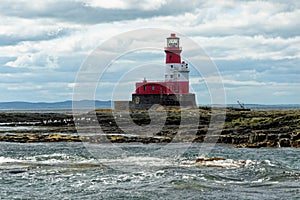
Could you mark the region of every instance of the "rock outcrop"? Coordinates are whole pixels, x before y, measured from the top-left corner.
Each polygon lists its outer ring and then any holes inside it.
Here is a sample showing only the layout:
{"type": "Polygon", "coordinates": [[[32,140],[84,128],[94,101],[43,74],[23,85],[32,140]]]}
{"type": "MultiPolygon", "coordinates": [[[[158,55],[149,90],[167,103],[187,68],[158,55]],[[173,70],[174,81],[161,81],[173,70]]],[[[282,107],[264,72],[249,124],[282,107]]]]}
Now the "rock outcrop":
{"type": "Polygon", "coordinates": [[[125,112],[120,111],[116,114],[110,110],[99,110],[84,114],[79,114],[75,116],[66,114],[50,113],[0,113],[0,141],[13,142],[78,142],[82,141],[99,143],[100,142],[113,142],[117,143],[126,142],[158,143],[181,142],[215,142],[233,145],[237,147],[247,147],[251,148],[268,147],[300,147],[300,110],[272,111],[256,111],[229,109],[224,109],[220,108],[220,112],[212,112],[210,108],[206,107],[202,107],[197,111],[188,109],[184,110],[173,109],[152,111],[131,111],[130,118],[133,122],[134,126],[128,125],[125,132],[120,123],[125,124],[128,119],[125,112]],[[153,134],[141,131],[143,127],[149,125],[154,118],[159,121],[165,122],[162,128],[153,134]],[[211,129],[210,125],[212,117],[216,121],[222,121],[224,112],[226,112],[225,122],[222,127],[215,126],[211,129]],[[80,127],[80,135],[78,135],[76,127],[80,127]],[[162,116],[167,116],[166,120],[162,116]]]}

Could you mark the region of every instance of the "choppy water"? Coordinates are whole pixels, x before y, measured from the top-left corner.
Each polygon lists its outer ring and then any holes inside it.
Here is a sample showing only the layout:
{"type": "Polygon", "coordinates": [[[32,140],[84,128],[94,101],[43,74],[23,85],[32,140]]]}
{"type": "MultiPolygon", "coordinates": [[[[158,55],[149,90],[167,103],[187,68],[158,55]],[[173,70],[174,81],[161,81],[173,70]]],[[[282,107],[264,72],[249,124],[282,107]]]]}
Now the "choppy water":
{"type": "Polygon", "coordinates": [[[204,147],[199,144],[193,144],[183,154],[181,150],[187,148],[187,144],[176,144],[167,148],[162,144],[130,144],[106,145],[84,145],[80,143],[40,143],[32,144],[0,143],[0,199],[141,199],[300,199],[300,149],[284,148],[272,149],[268,148],[262,149],[238,149],[226,146],[216,146],[207,157],[223,157],[229,159],[224,161],[218,161],[215,167],[208,167],[193,163],[204,147]],[[117,155],[109,154],[116,148],[124,154],[117,155]],[[98,160],[90,152],[97,152],[98,160]],[[244,161],[244,165],[238,165],[244,161]],[[156,152],[162,150],[160,154],[156,152]],[[101,151],[92,151],[96,149],[101,151]]]}

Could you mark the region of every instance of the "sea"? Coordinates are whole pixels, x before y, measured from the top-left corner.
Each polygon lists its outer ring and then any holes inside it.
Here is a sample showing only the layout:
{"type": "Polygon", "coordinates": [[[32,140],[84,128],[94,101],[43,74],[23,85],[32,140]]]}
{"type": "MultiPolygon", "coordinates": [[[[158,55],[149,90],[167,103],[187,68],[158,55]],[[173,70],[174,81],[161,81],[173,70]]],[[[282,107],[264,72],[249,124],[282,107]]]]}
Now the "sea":
{"type": "Polygon", "coordinates": [[[133,199],[228,199],[232,200],[237,199],[257,200],[268,199],[300,199],[300,149],[294,148],[261,148],[257,149],[245,148],[236,148],[232,146],[218,144],[180,143],[158,144],[125,143],[115,144],[102,144],[62,142],[58,143],[18,143],[0,142],[0,199],[133,199]]]}
{"type": "Polygon", "coordinates": [[[216,145],[208,152],[205,145],[180,143],[170,145],[162,144],[152,144],[126,143],[114,145],[108,144],[57,143],[0,143],[1,150],[0,163],[0,199],[261,199],[300,199],[300,149],[286,148],[262,148],[258,149],[236,148],[230,146],[216,145]],[[227,160],[209,161],[203,164],[194,163],[198,157],[213,158],[223,158],[227,160]],[[110,152],[117,149],[120,154],[111,156],[110,152]],[[208,153],[203,156],[202,152],[208,153]]]}

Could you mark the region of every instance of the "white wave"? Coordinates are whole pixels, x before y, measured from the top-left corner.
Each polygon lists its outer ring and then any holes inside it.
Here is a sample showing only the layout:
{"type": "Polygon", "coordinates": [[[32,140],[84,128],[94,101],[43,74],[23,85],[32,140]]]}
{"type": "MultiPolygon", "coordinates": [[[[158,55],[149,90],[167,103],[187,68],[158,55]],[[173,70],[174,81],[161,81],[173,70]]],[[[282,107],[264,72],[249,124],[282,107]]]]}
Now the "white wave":
{"type": "Polygon", "coordinates": [[[24,158],[24,160],[29,161],[34,163],[45,164],[52,164],[71,163],[89,163],[95,161],[95,159],[87,159],[83,157],[61,153],[54,153],[52,154],[47,154],[37,155],[29,157],[24,158]]]}
{"type": "Polygon", "coordinates": [[[3,122],[2,123],[1,121],[0,126],[8,125],[12,125],[14,123],[8,122],[9,123],[3,122]]]}
{"type": "Polygon", "coordinates": [[[3,131],[14,131],[29,130],[44,130],[48,129],[46,127],[34,126],[0,126],[0,130],[3,131]]]}
{"type": "Polygon", "coordinates": [[[164,158],[151,157],[133,156],[129,156],[129,157],[113,159],[98,159],[99,161],[104,163],[107,164],[120,164],[126,166],[130,165],[139,166],[169,166],[174,164],[170,161],[164,158]]]}
{"type": "Polygon", "coordinates": [[[83,164],[98,163],[98,161],[94,159],[87,159],[82,157],[64,154],[62,153],[53,153],[55,154],[43,155],[39,155],[27,157],[19,159],[12,158],[8,157],[0,157],[0,164],[5,165],[10,163],[14,163],[18,165],[23,164],[21,165],[47,164],[51,164],[49,165],[56,164],[83,164]]]}
{"type": "Polygon", "coordinates": [[[0,159],[0,164],[7,163],[19,162],[23,160],[13,159],[15,158],[5,157],[1,156],[0,159]]]}
{"type": "Polygon", "coordinates": [[[247,167],[247,166],[255,164],[257,162],[250,160],[237,160],[221,158],[200,158],[195,161],[191,162],[186,162],[183,164],[192,166],[196,165],[197,166],[209,167],[228,168],[232,168],[247,167]]]}
{"type": "Polygon", "coordinates": [[[268,164],[266,165],[274,167],[277,165],[271,163],[271,161],[269,160],[265,160],[261,162],[264,164],[268,164]]]}

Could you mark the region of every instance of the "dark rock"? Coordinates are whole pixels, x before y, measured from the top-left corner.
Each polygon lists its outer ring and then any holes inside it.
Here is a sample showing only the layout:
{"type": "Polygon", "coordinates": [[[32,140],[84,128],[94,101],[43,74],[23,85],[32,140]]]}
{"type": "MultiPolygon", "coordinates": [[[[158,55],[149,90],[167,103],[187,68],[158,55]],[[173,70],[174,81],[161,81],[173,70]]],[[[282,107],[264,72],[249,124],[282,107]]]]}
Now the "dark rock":
{"type": "Polygon", "coordinates": [[[270,141],[277,141],[279,136],[277,135],[279,134],[267,134],[267,140],[270,141]]]}
{"type": "Polygon", "coordinates": [[[232,142],[232,144],[237,144],[248,143],[249,141],[249,137],[247,136],[235,136],[237,137],[233,137],[232,142]]]}
{"type": "Polygon", "coordinates": [[[292,145],[290,144],[292,144],[290,139],[284,138],[280,139],[279,138],[279,143],[280,147],[291,147],[292,145]]]}
{"type": "Polygon", "coordinates": [[[254,135],[250,135],[249,138],[249,143],[251,143],[264,142],[267,138],[266,134],[252,134],[254,135]]]}
{"type": "Polygon", "coordinates": [[[300,140],[300,132],[293,132],[292,134],[292,138],[294,141],[299,140],[300,140]]]}
{"type": "Polygon", "coordinates": [[[233,136],[229,135],[221,135],[219,139],[220,143],[231,144],[233,143],[233,136]]]}
{"type": "Polygon", "coordinates": [[[256,142],[258,143],[249,144],[245,147],[252,148],[258,148],[267,147],[268,145],[268,143],[266,142],[256,142]]]}
{"type": "Polygon", "coordinates": [[[300,139],[298,140],[296,140],[292,142],[292,147],[299,148],[300,148],[300,139]]]}
{"type": "Polygon", "coordinates": [[[291,139],[291,134],[285,133],[281,133],[283,134],[279,134],[278,138],[280,139],[284,138],[289,139],[291,139]]]}

